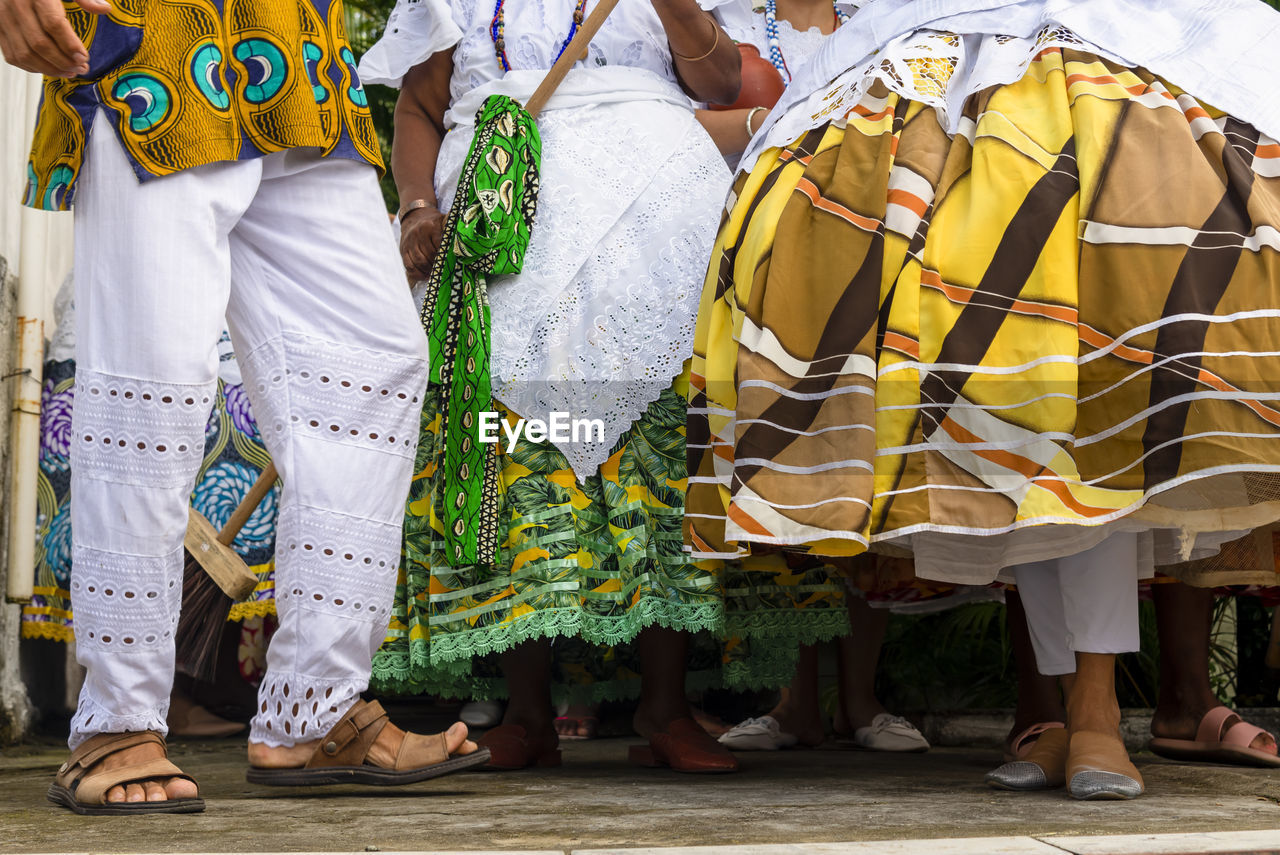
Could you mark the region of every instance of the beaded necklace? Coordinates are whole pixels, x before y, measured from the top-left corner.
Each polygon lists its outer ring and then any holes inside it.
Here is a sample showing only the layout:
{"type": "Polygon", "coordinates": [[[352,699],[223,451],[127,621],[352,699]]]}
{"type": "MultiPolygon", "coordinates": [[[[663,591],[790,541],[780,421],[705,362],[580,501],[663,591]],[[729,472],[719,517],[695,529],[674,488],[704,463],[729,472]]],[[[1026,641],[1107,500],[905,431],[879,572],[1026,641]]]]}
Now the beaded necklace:
{"type": "MultiPolygon", "coordinates": [[[[505,51],[504,24],[504,8],[506,0],[496,0],[494,13],[490,26],[490,34],[499,64],[504,72],[508,72],[512,68],[505,51]]],[[[577,0],[569,33],[552,63],[560,58],[577,32],[584,19],[586,0],[577,0]]]]}
{"type": "MultiPolygon", "coordinates": [[[[766,0],[765,9],[765,27],[770,61],[788,83],[792,77],[780,47],[776,5],[776,0],[766,0]]],[[[849,15],[838,8],[833,4],[833,11],[836,29],[848,20],[849,15]]]]}

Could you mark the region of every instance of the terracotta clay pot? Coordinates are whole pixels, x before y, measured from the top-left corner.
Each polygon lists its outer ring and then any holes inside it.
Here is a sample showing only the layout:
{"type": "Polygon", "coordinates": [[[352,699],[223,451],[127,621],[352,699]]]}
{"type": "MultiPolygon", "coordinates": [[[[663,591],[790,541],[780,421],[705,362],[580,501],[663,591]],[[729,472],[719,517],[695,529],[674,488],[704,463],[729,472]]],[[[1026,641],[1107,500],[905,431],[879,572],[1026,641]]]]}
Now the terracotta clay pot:
{"type": "Polygon", "coordinates": [[[737,45],[742,58],[741,69],[742,86],[737,100],[729,105],[711,105],[712,110],[726,110],[745,109],[758,106],[772,108],[777,102],[785,89],[785,85],[780,74],[770,61],[762,57],[758,49],[753,45],[742,43],[737,45]]]}

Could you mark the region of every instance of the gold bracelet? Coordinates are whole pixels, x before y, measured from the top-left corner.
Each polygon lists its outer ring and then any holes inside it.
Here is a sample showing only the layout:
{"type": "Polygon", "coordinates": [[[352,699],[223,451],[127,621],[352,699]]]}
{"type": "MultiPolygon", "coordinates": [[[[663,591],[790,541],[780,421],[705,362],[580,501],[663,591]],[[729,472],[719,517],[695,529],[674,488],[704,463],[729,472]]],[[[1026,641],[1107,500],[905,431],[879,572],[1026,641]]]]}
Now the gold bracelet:
{"type": "Polygon", "coordinates": [[[710,56],[717,49],[720,33],[720,29],[713,19],[709,15],[705,19],[712,24],[714,37],[713,43],[710,49],[705,53],[697,57],[690,57],[679,54],[670,45],[672,55],[676,58],[688,62],[695,62],[703,60],[710,56]]]}
{"type": "Polygon", "coordinates": [[[752,121],[757,113],[761,111],[765,111],[769,108],[760,105],[753,107],[748,111],[745,122],[748,139],[753,138],[756,131],[752,129],[752,121]]]}

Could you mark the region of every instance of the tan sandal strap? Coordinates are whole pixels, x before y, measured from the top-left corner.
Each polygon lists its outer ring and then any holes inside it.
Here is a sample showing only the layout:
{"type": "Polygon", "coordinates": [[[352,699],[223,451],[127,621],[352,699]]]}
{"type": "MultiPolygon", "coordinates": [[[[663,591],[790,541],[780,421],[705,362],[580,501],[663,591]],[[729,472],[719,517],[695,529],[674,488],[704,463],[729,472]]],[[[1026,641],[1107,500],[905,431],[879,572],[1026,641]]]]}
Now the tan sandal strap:
{"type": "Polygon", "coordinates": [[[450,758],[445,733],[425,735],[405,731],[403,738],[396,755],[395,770],[400,771],[421,768],[444,762],[450,758]]]}
{"type": "Polygon", "coordinates": [[[148,781],[160,781],[176,777],[193,780],[168,759],[155,759],[108,770],[102,770],[86,776],[75,786],[73,793],[77,801],[83,804],[104,804],[106,793],[113,787],[130,783],[148,781]]]}
{"type": "Polygon", "coordinates": [[[137,746],[154,743],[167,748],[164,739],[158,733],[151,731],[143,732],[103,733],[92,737],[79,745],[73,752],[65,767],[70,768],[79,766],[87,770],[104,758],[120,751],[137,746]]]}
{"type": "Polygon", "coordinates": [[[368,703],[359,700],[320,741],[305,768],[320,768],[336,766],[354,766],[363,765],[371,746],[389,722],[389,718],[380,704],[376,701],[368,703]]]}

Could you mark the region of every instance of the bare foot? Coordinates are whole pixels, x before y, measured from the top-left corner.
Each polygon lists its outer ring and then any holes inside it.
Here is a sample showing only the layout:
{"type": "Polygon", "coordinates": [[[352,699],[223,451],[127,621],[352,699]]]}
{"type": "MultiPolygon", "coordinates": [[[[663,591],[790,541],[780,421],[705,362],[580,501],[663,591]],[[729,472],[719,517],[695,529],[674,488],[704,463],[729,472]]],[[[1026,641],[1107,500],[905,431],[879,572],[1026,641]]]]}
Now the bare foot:
{"type": "MultiPolygon", "coordinates": [[[[257,768],[300,768],[306,764],[322,740],[315,740],[290,746],[269,746],[262,743],[248,742],[247,752],[250,765],[257,768]]],[[[396,750],[400,746],[402,730],[389,722],[378,735],[369,750],[368,759],[374,765],[384,768],[395,768],[396,750]]],[[[468,739],[468,728],[463,722],[456,722],[445,733],[448,750],[451,755],[467,755],[477,750],[476,743],[468,739]]]]}
{"type": "MultiPolygon", "coordinates": [[[[198,797],[198,788],[194,782],[181,778],[168,778],[116,786],[108,790],[106,796],[107,802],[154,802],[198,797]]],[[[118,751],[102,759],[99,765],[103,771],[156,759],[165,759],[164,747],[153,742],[118,751]]]]}
{"type": "MultiPolygon", "coordinates": [[[[1215,698],[1200,703],[1194,708],[1186,708],[1169,711],[1157,707],[1153,714],[1151,725],[1151,735],[1160,738],[1195,740],[1200,722],[1205,714],[1219,705],[1215,698]]],[[[1254,738],[1248,747],[1273,754],[1277,754],[1277,742],[1273,735],[1265,731],[1254,738]]],[[[1238,714],[1226,719],[1221,729],[1223,733],[1239,721],[1243,720],[1238,714]]]]}
{"type": "Polygon", "coordinates": [[[555,719],[553,723],[556,731],[560,736],[565,737],[584,739],[593,739],[597,736],[598,721],[597,714],[599,709],[598,705],[576,704],[570,704],[563,715],[555,719]]]}

